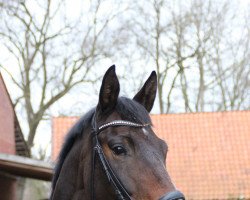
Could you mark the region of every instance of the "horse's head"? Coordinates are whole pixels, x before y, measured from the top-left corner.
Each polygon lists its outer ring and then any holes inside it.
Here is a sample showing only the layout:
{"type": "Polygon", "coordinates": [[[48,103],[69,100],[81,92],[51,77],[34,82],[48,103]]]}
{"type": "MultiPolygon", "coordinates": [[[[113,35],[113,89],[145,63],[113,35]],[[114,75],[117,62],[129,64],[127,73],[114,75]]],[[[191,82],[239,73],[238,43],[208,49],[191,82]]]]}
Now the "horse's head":
{"type": "Polygon", "coordinates": [[[183,195],[177,191],[166,170],[166,157],[168,149],[167,144],[162,140],[157,137],[151,127],[151,121],[148,113],[152,109],[156,94],[157,86],[157,80],[156,73],[152,72],[150,76],[140,91],[134,96],[133,100],[122,97],[118,98],[119,92],[119,83],[115,72],[115,68],[113,65],[106,73],[103,79],[99,96],[99,102],[96,109],[94,120],[95,132],[97,139],[94,143],[99,143],[104,157],[97,155],[94,156],[95,160],[95,170],[92,170],[92,175],[94,180],[92,180],[92,188],[95,198],[100,199],[116,199],[117,193],[121,192],[124,199],[147,200],[154,200],[159,199],[163,200],[184,199],[183,195]],[[118,183],[111,183],[115,180],[108,180],[107,175],[111,179],[118,179],[118,183]],[[111,174],[104,173],[111,170],[111,174]],[[99,126],[100,130],[97,130],[99,126]]]}
{"type": "Polygon", "coordinates": [[[116,199],[135,200],[171,200],[184,199],[184,197],[180,192],[176,190],[166,170],[165,162],[167,151],[167,146],[165,142],[157,137],[151,126],[151,121],[148,113],[152,109],[156,94],[157,82],[156,72],[152,73],[140,91],[134,96],[133,100],[122,97],[118,98],[119,92],[119,83],[115,72],[115,68],[113,65],[106,73],[103,79],[100,91],[98,105],[78,121],[68,134],[60,154],[56,168],[52,184],[51,200],[68,200],[73,199],[80,200],[94,200],[99,199],[112,200],[116,199]]]}

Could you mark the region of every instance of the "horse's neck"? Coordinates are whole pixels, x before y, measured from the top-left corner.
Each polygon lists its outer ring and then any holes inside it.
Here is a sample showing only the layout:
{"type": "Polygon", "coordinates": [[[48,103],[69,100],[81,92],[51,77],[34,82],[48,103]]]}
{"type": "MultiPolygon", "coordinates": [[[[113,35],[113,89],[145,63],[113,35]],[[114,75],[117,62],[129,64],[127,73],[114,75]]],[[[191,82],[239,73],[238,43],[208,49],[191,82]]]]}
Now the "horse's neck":
{"type": "MultiPolygon", "coordinates": [[[[86,155],[87,152],[85,147],[85,151],[83,147],[84,146],[82,140],[76,140],[74,144],[66,157],[64,162],[53,193],[53,200],[59,200],[78,199],[78,196],[82,196],[85,188],[84,179],[83,181],[84,173],[84,168],[87,168],[83,165],[87,163],[83,161],[84,157],[88,157],[86,155]]],[[[81,200],[85,200],[83,199],[81,198],[81,200]]]]}

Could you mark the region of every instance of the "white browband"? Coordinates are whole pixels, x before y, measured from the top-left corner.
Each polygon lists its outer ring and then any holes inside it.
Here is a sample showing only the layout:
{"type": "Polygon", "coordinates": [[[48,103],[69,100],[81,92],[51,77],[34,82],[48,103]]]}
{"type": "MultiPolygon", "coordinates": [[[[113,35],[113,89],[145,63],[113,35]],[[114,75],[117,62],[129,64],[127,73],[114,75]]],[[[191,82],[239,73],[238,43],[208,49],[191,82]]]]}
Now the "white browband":
{"type": "Polygon", "coordinates": [[[150,126],[150,124],[140,124],[128,121],[122,120],[115,120],[113,121],[102,125],[98,128],[98,132],[99,132],[104,129],[111,126],[124,126],[139,127],[143,127],[150,126]]]}

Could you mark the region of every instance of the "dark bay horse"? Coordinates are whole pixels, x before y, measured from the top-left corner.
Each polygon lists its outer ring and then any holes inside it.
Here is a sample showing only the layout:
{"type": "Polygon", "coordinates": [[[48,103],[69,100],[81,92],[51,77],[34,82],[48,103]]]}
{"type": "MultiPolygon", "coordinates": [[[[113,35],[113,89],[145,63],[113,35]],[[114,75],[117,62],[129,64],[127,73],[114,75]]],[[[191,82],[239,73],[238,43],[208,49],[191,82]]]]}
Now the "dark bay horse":
{"type": "Polygon", "coordinates": [[[99,95],[99,101],[97,107],[91,110],[75,124],[68,134],[63,147],[60,153],[52,184],[51,200],[127,200],[131,199],[136,200],[172,200],[185,199],[182,193],[177,190],[173,184],[166,170],[165,162],[167,151],[167,146],[165,142],[158,138],[151,128],[151,120],[148,113],[152,108],[155,99],[157,87],[157,80],[156,73],[152,72],[150,76],[141,89],[132,99],[122,97],[118,97],[120,88],[119,83],[115,71],[115,66],[111,66],[107,71],[103,79],[99,95]]]}

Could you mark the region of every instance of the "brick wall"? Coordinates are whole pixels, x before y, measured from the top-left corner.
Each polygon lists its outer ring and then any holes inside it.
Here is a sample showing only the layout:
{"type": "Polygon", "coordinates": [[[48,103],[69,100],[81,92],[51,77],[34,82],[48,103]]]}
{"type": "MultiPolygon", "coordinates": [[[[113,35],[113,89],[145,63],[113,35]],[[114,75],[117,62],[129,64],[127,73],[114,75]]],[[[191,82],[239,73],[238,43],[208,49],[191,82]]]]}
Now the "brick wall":
{"type": "Polygon", "coordinates": [[[0,73],[0,153],[16,154],[15,153],[15,143],[14,124],[14,113],[12,105],[1,75],[0,73]]]}

